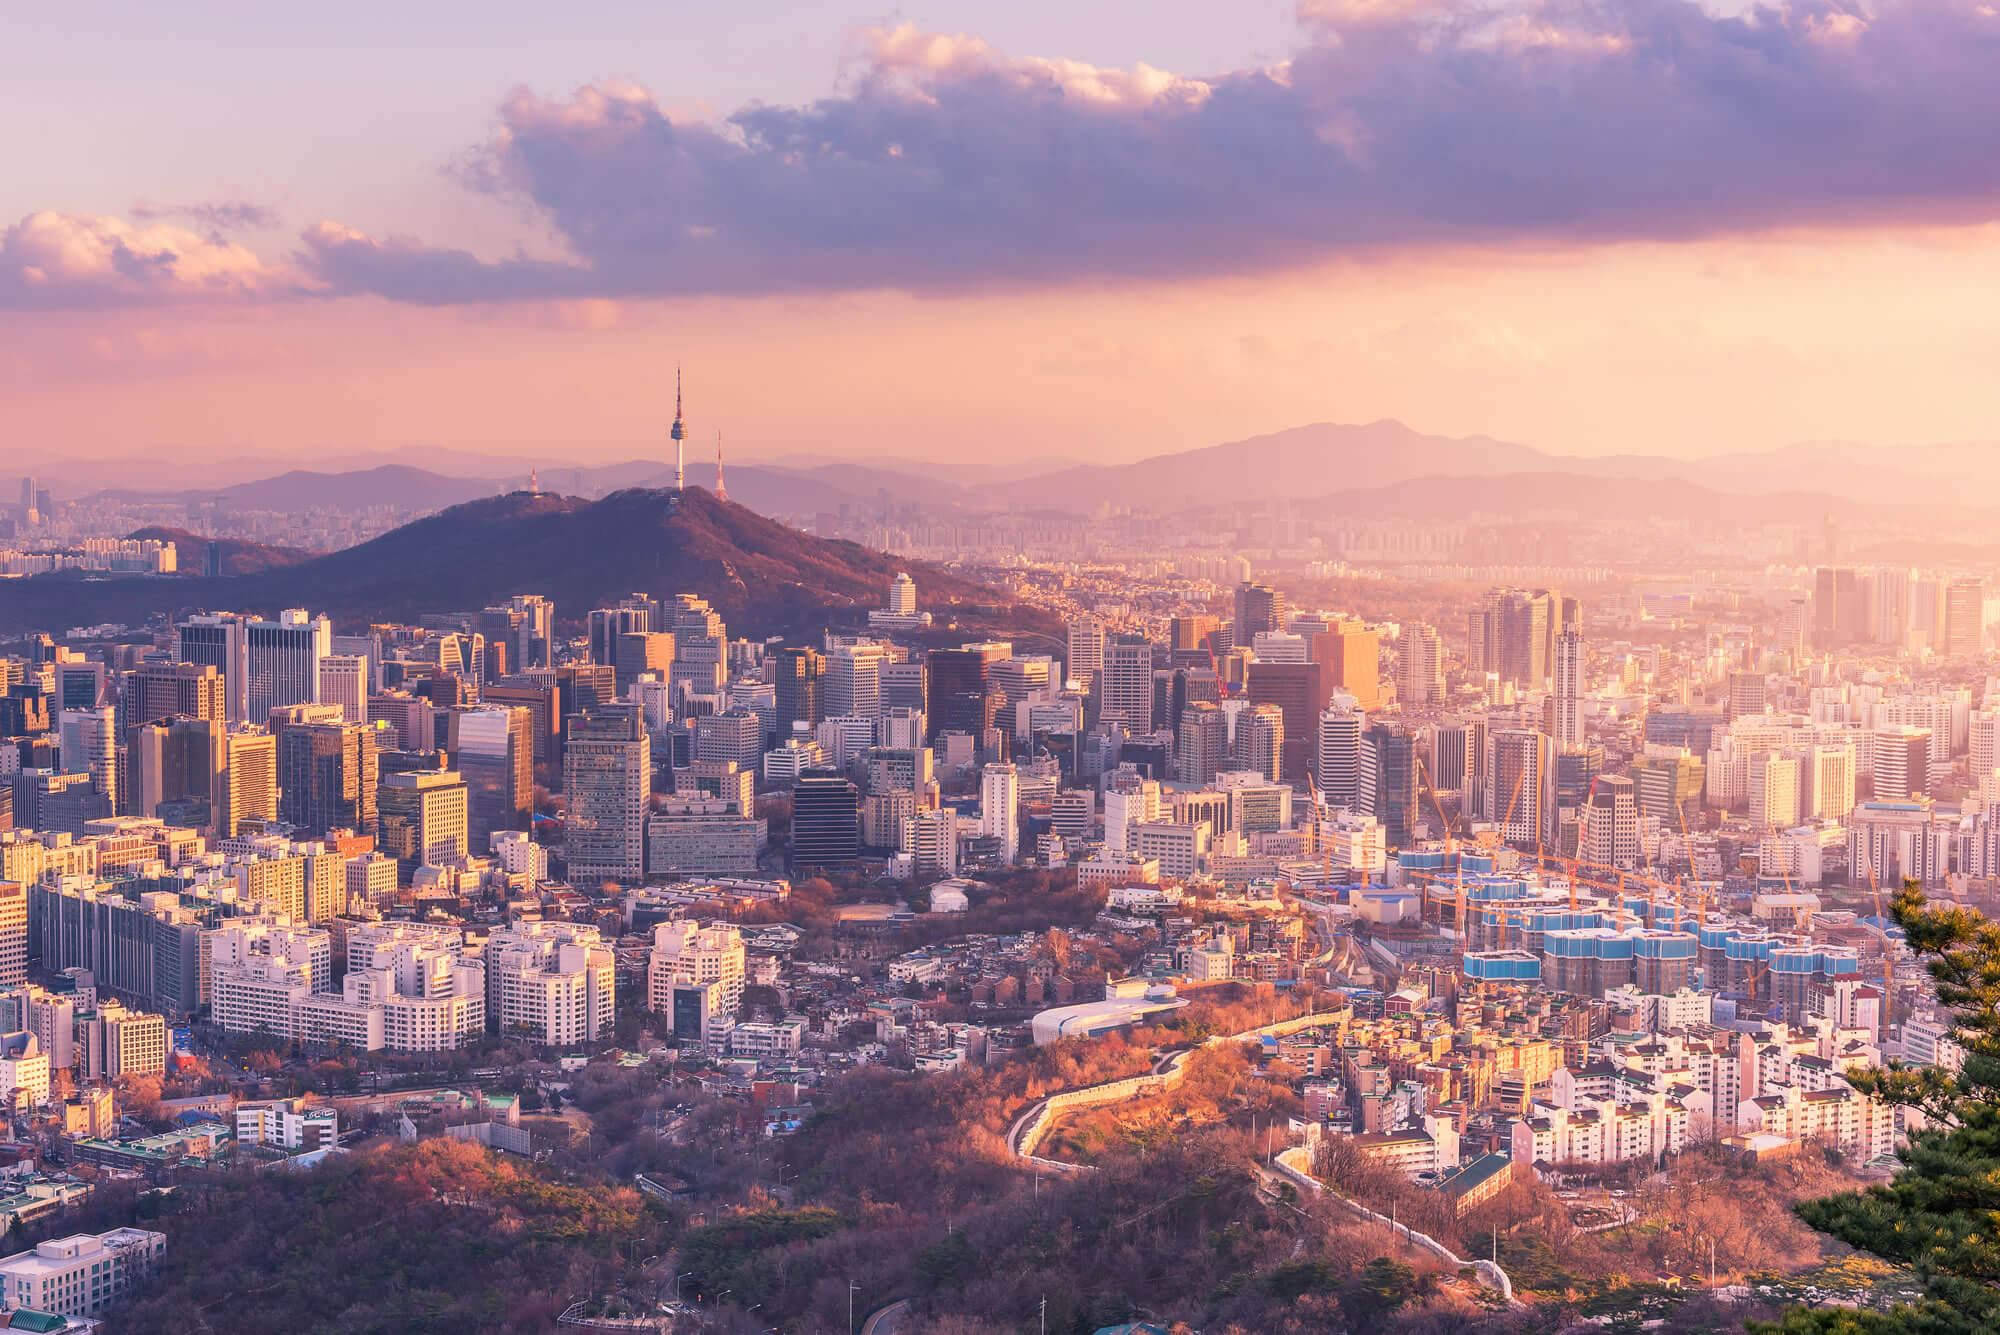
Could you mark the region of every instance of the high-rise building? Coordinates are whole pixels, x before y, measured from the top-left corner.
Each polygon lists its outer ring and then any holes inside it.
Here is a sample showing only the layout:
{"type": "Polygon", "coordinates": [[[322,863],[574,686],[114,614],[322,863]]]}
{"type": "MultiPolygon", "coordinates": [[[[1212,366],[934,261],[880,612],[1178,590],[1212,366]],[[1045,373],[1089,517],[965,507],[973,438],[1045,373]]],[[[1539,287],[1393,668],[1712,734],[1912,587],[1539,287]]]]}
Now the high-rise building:
{"type": "Polygon", "coordinates": [[[220,670],[210,664],[154,661],[142,664],[135,672],[128,689],[125,717],[128,728],[177,716],[222,722],[227,718],[224,680],[220,670]]]}
{"type": "Polygon", "coordinates": [[[1805,754],[1803,777],[1806,789],[1802,797],[1802,805],[1811,817],[1844,821],[1856,802],[1856,756],[1852,742],[1839,742],[1814,746],[1805,754]]]}
{"type": "Polygon", "coordinates": [[[1412,622],[1403,624],[1396,670],[1397,699],[1406,712],[1438,709],[1446,704],[1442,644],[1436,629],[1426,623],[1412,622]]]}
{"type": "Polygon", "coordinates": [[[1915,796],[1928,796],[1930,789],[1929,772],[1933,738],[1931,729],[1905,725],[1877,729],[1869,736],[1874,800],[1879,803],[1904,802],[1915,796]]]}
{"type": "Polygon", "coordinates": [[[1600,867],[1636,868],[1640,861],[1640,827],[1635,785],[1631,779],[1623,775],[1601,774],[1596,779],[1585,809],[1580,852],[1582,860],[1600,867]]]}
{"type": "Polygon", "coordinates": [[[727,1035],[741,1003],[745,980],[745,951],[739,930],[731,924],[702,925],[682,919],[656,924],[648,962],[648,1006],[654,1012],[669,1018],[677,1038],[715,1044],[727,1035]]]}
{"type": "Polygon", "coordinates": [[[823,771],[809,771],[799,776],[793,792],[792,834],[792,863],[795,869],[834,868],[853,862],[859,851],[859,790],[845,777],[823,771]]]}
{"type": "Polygon", "coordinates": [[[886,610],[895,616],[914,616],[917,610],[917,589],[914,579],[906,572],[899,572],[890,581],[886,602],[886,610]]]}
{"type": "Polygon", "coordinates": [[[262,729],[234,725],[217,737],[213,794],[211,800],[213,829],[218,838],[232,838],[242,831],[247,821],[277,819],[279,788],[277,772],[276,739],[262,729]]]}
{"type": "Polygon", "coordinates": [[[1419,819],[1418,730],[1400,720],[1379,718],[1370,724],[1363,742],[1367,756],[1363,767],[1373,769],[1374,793],[1367,809],[1381,825],[1384,842],[1388,848],[1403,848],[1412,842],[1419,819]]]}
{"type": "Polygon", "coordinates": [[[521,922],[491,931],[484,954],[487,1016],[497,1031],[551,1047],[608,1040],[616,1022],[616,960],[595,927],[569,921],[521,922]]]}
{"type": "Polygon", "coordinates": [[[1098,682],[1098,720],[1104,723],[1119,722],[1134,736],[1150,733],[1154,729],[1152,645],[1144,634],[1114,633],[1106,635],[1103,646],[1103,663],[1098,682]]]}
{"type": "Polygon", "coordinates": [[[279,818],[315,836],[332,829],[373,830],[377,820],[378,748],[382,727],[363,723],[318,722],[288,725],[277,739],[280,791],[279,818]]]}
{"type": "Polygon", "coordinates": [[[1357,620],[1341,620],[1311,636],[1310,657],[1323,665],[1323,680],[1328,689],[1351,695],[1363,710],[1374,710],[1380,703],[1379,667],[1379,638],[1377,633],[1357,620]]]}
{"type": "Polygon", "coordinates": [[[1247,697],[1251,705],[1274,704],[1282,710],[1283,730],[1281,773],[1298,787],[1314,761],[1318,737],[1318,719],[1333,694],[1326,680],[1326,665],[1318,662],[1292,664],[1251,662],[1247,671],[1247,697]]]}
{"type": "MultiPolygon", "coordinates": [[[[1365,714],[1355,707],[1351,697],[1340,696],[1318,716],[1314,776],[1322,800],[1329,808],[1366,809],[1361,793],[1364,770],[1363,752],[1367,723],[1365,714]]],[[[1372,802],[1372,784],[1368,801],[1372,802]]]]}
{"type": "Polygon", "coordinates": [[[819,652],[809,647],[789,647],[780,651],[774,660],[774,682],[776,690],[776,716],[778,740],[781,745],[793,735],[796,725],[805,723],[808,732],[821,721],[824,715],[821,691],[825,662],[819,652]]]}
{"type": "Polygon", "coordinates": [[[1944,589],[1944,634],[1941,656],[1952,659],[1977,657],[1984,651],[1984,581],[1976,578],[1953,579],[1944,589]]]}
{"type": "Polygon", "coordinates": [[[679,699],[720,696],[727,679],[727,630],[721,618],[705,600],[690,594],[676,595],[672,613],[672,632],[674,636],[674,659],[670,672],[669,683],[679,699]]]}
{"type": "Polygon", "coordinates": [[[1246,581],[1237,586],[1234,596],[1233,644],[1241,646],[1250,644],[1259,632],[1279,630],[1285,626],[1287,609],[1285,595],[1267,585],[1246,581]]]}
{"type": "Polygon", "coordinates": [[[366,721],[369,692],[368,659],[357,655],[331,654],[321,659],[319,667],[319,702],[339,707],[344,720],[351,723],[366,721]]]}
{"type": "Polygon", "coordinates": [[[1555,638],[1554,673],[1554,714],[1553,738],[1558,746],[1579,745],[1585,741],[1583,702],[1584,647],[1580,630],[1566,630],[1555,638]]]}
{"type": "Polygon", "coordinates": [[[1816,570],[1813,603],[1815,646],[1822,649],[1845,647],[1863,642],[1866,632],[1866,601],[1859,573],[1851,567],[1821,567],[1816,570]]]}
{"type": "Polygon", "coordinates": [[[1181,615],[1170,618],[1168,648],[1178,666],[1182,664],[1181,656],[1186,654],[1188,663],[1208,663],[1215,656],[1217,631],[1221,628],[1219,619],[1211,615],[1181,615]]]}
{"type": "Polygon", "coordinates": [[[889,651],[881,644],[865,641],[832,646],[826,655],[823,678],[823,705],[826,717],[856,716],[875,719],[882,710],[881,669],[889,661],[889,651]]]}
{"type": "Polygon", "coordinates": [[[624,605],[612,608],[593,609],[587,615],[586,627],[591,661],[595,664],[617,667],[619,663],[618,653],[620,636],[629,633],[645,633],[652,630],[652,609],[649,599],[644,606],[633,606],[634,599],[627,599],[624,605]]]}
{"type": "Polygon", "coordinates": [[[447,770],[414,770],[381,774],[377,794],[377,846],[385,855],[396,857],[400,878],[407,883],[418,866],[447,865],[468,855],[466,785],[458,772],[447,770]]]}
{"type": "Polygon", "coordinates": [[[948,808],[919,812],[904,818],[899,851],[911,857],[913,874],[951,876],[957,872],[957,813],[948,808]]]}
{"type": "Polygon", "coordinates": [[[763,723],[754,712],[740,708],[733,708],[717,714],[696,716],[692,721],[692,759],[697,762],[733,762],[747,769],[754,767],[763,749],[763,723]]]}
{"type": "Polygon", "coordinates": [[[1233,754],[1233,769],[1256,772],[1272,783],[1289,780],[1292,776],[1284,771],[1284,710],[1275,703],[1254,703],[1236,715],[1233,754]]]}
{"type": "Polygon", "coordinates": [[[1495,674],[1500,681],[1526,689],[1540,689],[1550,676],[1555,637],[1576,619],[1574,602],[1548,590],[1494,589],[1487,594],[1479,611],[1472,614],[1468,661],[1479,671],[1495,674]]]}
{"type": "Polygon", "coordinates": [[[477,855],[485,855],[491,848],[494,832],[529,829],[533,812],[533,744],[531,715],[525,707],[488,704],[454,709],[448,719],[446,746],[449,764],[461,774],[467,786],[469,848],[477,855]]]}
{"type": "Polygon", "coordinates": [[[125,762],[128,813],[142,817],[156,817],[163,802],[195,801],[207,805],[214,801],[226,725],[218,720],[174,718],[141,725],[129,730],[125,762]]]}
{"type": "Polygon", "coordinates": [[[591,886],[606,880],[627,884],[641,883],[645,875],[645,820],[651,800],[651,757],[649,739],[636,706],[615,706],[569,717],[564,760],[564,789],[566,800],[565,855],[572,883],[591,886]]]}
{"type": "Polygon", "coordinates": [[[191,616],[176,625],[175,658],[180,661],[212,667],[224,678],[225,718],[231,722],[242,722],[251,717],[247,709],[248,670],[245,657],[244,618],[235,614],[222,613],[191,616]]]}
{"type": "Polygon", "coordinates": [[[1729,674],[1728,716],[1732,721],[1739,718],[1760,716],[1769,712],[1768,677],[1761,671],[1736,670],[1729,674]]]}
{"type": "Polygon", "coordinates": [[[125,796],[120,773],[121,750],[118,744],[116,707],[106,706],[97,708],[65,709],[61,713],[59,746],[63,770],[73,773],[88,773],[98,792],[111,804],[112,814],[119,813],[125,796]]]}
{"type": "Polygon", "coordinates": [[[629,695],[633,684],[647,673],[653,673],[661,682],[670,684],[671,668],[674,657],[674,638],[671,633],[654,631],[630,631],[619,634],[614,648],[615,660],[615,681],[620,692],[629,695]]]}
{"type": "Polygon", "coordinates": [[[1229,767],[1229,720],[1218,703],[1200,701],[1189,704],[1183,711],[1176,734],[1175,772],[1182,783],[1206,785],[1213,782],[1217,773],[1229,767]]]}
{"type": "Polygon", "coordinates": [[[1797,824],[1800,818],[1801,765],[1797,756],[1772,749],[1752,753],[1747,762],[1748,817],[1752,824],[1762,829],[1785,829],[1797,824]]]}
{"type": "Polygon", "coordinates": [[[1093,689],[1097,677],[1102,668],[1106,629],[1104,623],[1094,616],[1086,615],[1070,621],[1066,629],[1065,669],[1068,681],[1087,692],[1093,689]]]}
{"type": "Polygon", "coordinates": [[[1535,844],[1553,832],[1553,769],[1550,739],[1541,732],[1524,729],[1493,729],[1489,734],[1483,809],[1485,818],[1494,824],[1505,842],[1535,844]]]}
{"type": "Polygon", "coordinates": [[[1002,862],[1011,864],[1019,858],[1020,788],[1018,772],[1013,764],[988,764],[981,773],[980,833],[984,837],[1000,838],[1002,862]]]}
{"type": "Polygon", "coordinates": [[[287,609],[274,620],[250,620],[243,625],[244,659],[247,678],[244,697],[245,717],[252,721],[264,719],[273,708],[319,700],[321,660],[331,652],[331,623],[324,617],[312,618],[302,609],[287,609]]]}

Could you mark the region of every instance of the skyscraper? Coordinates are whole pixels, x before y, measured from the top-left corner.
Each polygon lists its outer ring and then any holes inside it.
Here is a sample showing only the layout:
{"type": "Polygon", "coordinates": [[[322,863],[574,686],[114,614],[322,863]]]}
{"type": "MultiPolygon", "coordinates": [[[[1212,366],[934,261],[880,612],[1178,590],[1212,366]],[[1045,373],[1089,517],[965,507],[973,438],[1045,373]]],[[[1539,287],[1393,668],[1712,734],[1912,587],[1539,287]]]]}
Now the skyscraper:
{"type": "Polygon", "coordinates": [[[130,684],[125,715],[128,728],[172,717],[211,719],[219,723],[226,718],[224,680],[219,669],[212,665],[181,662],[148,662],[137,668],[130,684]]]}
{"type": "Polygon", "coordinates": [[[330,654],[319,661],[319,702],[337,706],[347,722],[360,722],[366,719],[369,690],[368,659],[355,655],[330,654]]]}
{"type": "Polygon", "coordinates": [[[792,862],[795,869],[826,869],[852,863],[859,853],[859,790],[845,777],[822,771],[809,771],[799,777],[793,792],[792,862]]]}
{"type": "Polygon", "coordinates": [[[266,717],[271,709],[292,704],[315,702],[319,700],[321,660],[331,651],[331,623],[324,617],[312,618],[302,609],[287,609],[274,620],[252,620],[242,626],[247,679],[245,691],[246,718],[253,721],[266,717]]]}
{"type": "Polygon", "coordinates": [[[382,774],[378,791],[377,847],[385,854],[397,858],[399,877],[407,884],[418,866],[448,864],[467,856],[467,793],[462,777],[451,770],[414,770],[382,774]]]}
{"type": "Polygon", "coordinates": [[[565,853],[571,882],[589,886],[605,880],[637,885],[644,879],[644,829],[651,799],[651,757],[649,739],[637,706],[610,706],[601,710],[570,716],[564,757],[565,853]]]}
{"type": "Polygon", "coordinates": [[[825,659],[824,682],[824,710],[827,717],[854,716],[875,719],[881,712],[881,669],[888,660],[889,652],[882,644],[865,642],[838,644],[830,648],[825,659]]]}
{"type": "Polygon", "coordinates": [[[288,724],[277,741],[280,790],[279,818],[316,837],[335,827],[367,832],[374,829],[377,820],[378,748],[382,727],[363,723],[317,722],[288,724]]]}
{"type": "Polygon", "coordinates": [[[1585,739],[1583,695],[1584,648],[1581,633],[1575,630],[1567,630],[1556,637],[1554,673],[1554,739],[1558,746],[1582,744],[1585,739]]]}
{"type": "Polygon", "coordinates": [[[1237,586],[1234,596],[1233,644],[1241,646],[1250,644],[1257,633],[1283,629],[1286,621],[1286,599],[1282,593],[1266,585],[1245,581],[1237,586]]]}
{"type": "Polygon", "coordinates": [[[1251,705],[1274,704],[1281,708],[1283,721],[1282,772],[1295,787],[1303,784],[1305,774],[1313,762],[1318,736],[1318,720],[1332,693],[1326,681],[1326,665],[1318,662],[1296,663],[1251,662],[1247,671],[1247,695],[1251,705]]]}
{"type": "Polygon", "coordinates": [[[1318,715],[1314,775],[1322,799],[1329,808],[1362,809],[1360,798],[1366,718],[1364,713],[1355,707],[1351,697],[1341,696],[1318,715]]]}
{"type": "Polygon", "coordinates": [[[890,582],[886,602],[886,609],[895,616],[913,616],[917,609],[917,590],[915,582],[907,572],[899,572],[890,582]]]}
{"type": "Polygon", "coordinates": [[[454,709],[449,717],[447,746],[450,765],[462,775],[467,789],[467,836],[472,853],[482,856],[491,851],[494,832],[530,829],[533,801],[533,754],[532,719],[526,707],[490,705],[454,709]]]}
{"type": "Polygon", "coordinates": [[[1876,729],[1870,736],[1874,799],[1878,802],[1903,802],[1929,793],[1929,773],[1933,736],[1930,729],[1907,725],[1876,729]]]}
{"type": "Polygon", "coordinates": [[[110,705],[96,708],[66,709],[61,712],[59,741],[61,762],[65,772],[88,773],[95,788],[111,805],[112,815],[121,812],[124,794],[121,781],[116,709],[110,705]]]}
{"type": "Polygon", "coordinates": [[[1390,848],[1402,848],[1411,842],[1419,818],[1418,797],[1418,731],[1399,720],[1377,718],[1367,729],[1364,745],[1372,760],[1374,791],[1369,811],[1382,826],[1385,845],[1390,848]]]}
{"type": "Polygon", "coordinates": [[[1441,708],[1446,702],[1443,674],[1443,657],[1441,641],[1435,628],[1426,623],[1415,622],[1403,624],[1396,673],[1397,699],[1405,711],[1413,712],[1441,708]]]}
{"type": "Polygon", "coordinates": [[[1600,867],[1635,868],[1640,862],[1639,818],[1634,785],[1631,779],[1623,775],[1604,774],[1598,776],[1588,800],[1580,854],[1583,861],[1600,867]]]}
{"type": "Polygon", "coordinates": [[[1483,809],[1487,820],[1496,825],[1503,840],[1521,844],[1536,844],[1552,832],[1552,771],[1550,739],[1540,732],[1523,729],[1495,729],[1489,733],[1483,809]]]}
{"type": "Polygon", "coordinates": [[[809,647],[789,647],[780,651],[774,661],[777,733],[780,746],[793,735],[795,724],[807,724],[809,730],[825,717],[821,692],[825,663],[819,652],[809,647]]]}
{"type": "Polygon", "coordinates": [[[1098,675],[1102,668],[1106,629],[1104,623],[1094,616],[1086,615],[1068,622],[1066,630],[1066,672],[1068,680],[1087,692],[1093,689],[1098,675]]]}
{"type": "Polygon", "coordinates": [[[1256,771],[1274,784],[1292,778],[1284,771],[1284,711],[1280,705],[1262,702],[1242,710],[1236,718],[1234,756],[1235,768],[1246,771],[1256,771]]]}
{"type": "Polygon", "coordinates": [[[213,772],[212,820],[216,838],[232,838],[242,831],[246,822],[253,820],[273,820],[277,818],[279,789],[277,772],[276,739],[264,730],[236,724],[218,736],[213,772]]]}
{"type": "Polygon", "coordinates": [[[1180,782],[1205,785],[1214,782],[1216,774],[1228,766],[1229,723],[1220,706],[1211,702],[1193,702],[1183,710],[1176,734],[1176,774],[1180,782]]]}
{"type": "Polygon", "coordinates": [[[1152,715],[1153,693],[1152,645],[1144,634],[1114,633],[1106,637],[1103,646],[1103,664],[1098,684],[1099,722],[1120,722],[1134,736],[1150,733],[1155,726],[1152,715]]]}
{"type": "Polygon", "coordinates": [[[1375,709],[1380,703],[1379,670],[1379,636],[1357,620],[1342,620],[1310,637],[1310,657],[1324,666],[1323,682],[1328,688],[1353,696],[1359,707],[1365,710],[1375,709]]]}
{"type": "Polygon", "coordinates": [[[1971,658],[1982,654],[1984,646],[1984,581],[1976,578],[1953,579],[1944,590],[1944,637],[1941,656],[1953,659],[1971,658]]]}
{"type": "Polygon", "coordinates": [[[224,680],[225,718],[231,722],[241,722],[251,717],[247,710],[248,669],[245,657],[244,618],[233,613],[193,615],[176,626],[175,656],[179,661],[213,667],[224,680]]]}
{"type": "Polygon", "coordinates": [[[980,834],[986,837],[998,837],[1001,841],[1001,858],[1004,863],[1011,864],[1019,859],[1019,778],[1014,764],[988,764],[981,772],[980,834]]]}

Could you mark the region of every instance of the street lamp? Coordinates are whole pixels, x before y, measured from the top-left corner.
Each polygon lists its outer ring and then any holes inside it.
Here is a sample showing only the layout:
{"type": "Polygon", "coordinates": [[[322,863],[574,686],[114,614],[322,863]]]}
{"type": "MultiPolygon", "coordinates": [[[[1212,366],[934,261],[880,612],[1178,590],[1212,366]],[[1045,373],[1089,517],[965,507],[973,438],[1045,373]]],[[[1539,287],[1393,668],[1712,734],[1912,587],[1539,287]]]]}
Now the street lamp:
{"type": "Polygon", "coordinates": [[[849,1320],[848,1325],[849,1335],[854,1335],[854,1296],[860,1287],[857,1282],[850,1281],[848,1288],[848,1312],[849,1320]]]}

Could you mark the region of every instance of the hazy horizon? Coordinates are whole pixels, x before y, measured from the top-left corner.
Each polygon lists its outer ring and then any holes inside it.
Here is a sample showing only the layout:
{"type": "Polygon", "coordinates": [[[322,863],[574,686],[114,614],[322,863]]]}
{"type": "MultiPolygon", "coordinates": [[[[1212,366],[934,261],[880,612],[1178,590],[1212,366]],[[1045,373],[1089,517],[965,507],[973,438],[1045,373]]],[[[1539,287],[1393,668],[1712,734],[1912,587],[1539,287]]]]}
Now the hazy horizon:
{"type": "Polygon", "coordinates": [[[430,447],[608,462],[658,452],[671,416],[673,367],[686,367],[692,440],[707,450],[720,427],[733,457],[1054,455],[1119,463],[1316,423],[1399,419],[1428,434],[1490,436],[1559,454],[1700,457],[1811,440],[1975,441],[1996,435],[1989,279],[2000,274],[1999,185],[1982,150],[2000,116],[1985,63],[1995,19],[1969,0],[1896,4],[1835,22],[1813,7],[1510,5],[1491,11],[1340,0],[983,5],[931,0],[884,13],[823,0],[796,0],[754,14],[632,2],[562,16],[525,7],[356,7],[337,29],[248,5],[167,17],[127,4],[89,34],[54,11],[21,17],[0,66],[30,114],[0,129],[12,170],[0,185],[0,379],[20,447],[89,460],[179,449],[195,462],[248,454],[288,459],[430,447]]]}

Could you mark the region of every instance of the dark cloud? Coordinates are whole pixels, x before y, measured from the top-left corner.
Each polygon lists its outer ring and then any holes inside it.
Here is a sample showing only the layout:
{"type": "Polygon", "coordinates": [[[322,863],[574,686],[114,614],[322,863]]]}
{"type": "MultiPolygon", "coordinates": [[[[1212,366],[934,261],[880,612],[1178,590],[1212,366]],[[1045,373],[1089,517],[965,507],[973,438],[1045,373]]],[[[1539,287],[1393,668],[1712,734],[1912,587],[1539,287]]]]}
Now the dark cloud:
{"type": "Polygon", "coordinates": [[[0,306],[106,302],[225,295],[265,299],[369,293],[419,303],[889,288],[923,291],[1264,272],[1341,256],[1436,246],[1678,240],[1783,227],[1992,220],[2000,207],[2000,17],[1986,0],[1888,0],[1878,7],[1812,0],[1722,17],[1685,0],[1540,0],[1475,9],[1476,0],[1302,0],[1308,44],[1283,66],[1194,78],[1005,57],[976,40],[898,29],[867,34],[867,55],[843,94],[801,106],[750,105],[722,122],[675,121],[644,89],[595,85],[562,102],[517,93],[501,108],[500,131],[460,173],[470,188],[520,203],[561,240],[564,259],[487,259],[405,238],[376,239],[329,222],[310,228],[289,263],[268,265],[221,237],[222,228],[267,226],[270,211],[244,203],[165,210],[210,228],[206,240],[176,228],[42,214],[0,236],[0,306]]]}
{"type": "Polygon", "coordinates": [[[798,107],[749,106],[722,123],[677,123],[643,90],[594,86],[561,103],[518,94],[502,108],[502,130],[468,173],[476,188],[525,200],[565,239],[576,264],[494,263],[408,244],[359,257],[346,247],[305,259],[337,291],[364,290],[418,302],[567,295],[627,296],[888,287],[918,290],[1261,271],[1350,253],[1431,245],[1677,239],[1775,227],[1993,218],[2000,191],[2000,17],[1973,0],[1894,2],[1875,12],[1819,0],[1723,18],[1682,0],[1422,10],[1383,0],[1309,4],[1311,43],[1284,67],[1193,79],[1005,58],[972,39],[876,32],[869,62],[847,94],[798,107]]]}

